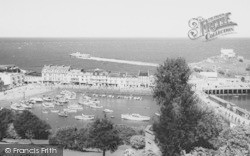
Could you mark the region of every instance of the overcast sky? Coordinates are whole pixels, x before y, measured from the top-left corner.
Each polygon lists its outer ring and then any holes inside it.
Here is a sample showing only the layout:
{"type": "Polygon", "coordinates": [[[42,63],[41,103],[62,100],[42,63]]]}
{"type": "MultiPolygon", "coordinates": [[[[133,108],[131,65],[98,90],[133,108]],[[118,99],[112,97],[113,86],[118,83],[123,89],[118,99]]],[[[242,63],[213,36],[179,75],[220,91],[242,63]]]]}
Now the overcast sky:
{"type": "Polygon", "coordinates": [[[236,37],[250,37],[250,0],[0,0],[0,37],[187,37],[187,33],[189,29],[188,24],[189,19],[200,16],[207,18],[223,13],[229,12],[233,13],[230,17],[232,21],[238,23],[237,33],[229,36],[236,37]]]}

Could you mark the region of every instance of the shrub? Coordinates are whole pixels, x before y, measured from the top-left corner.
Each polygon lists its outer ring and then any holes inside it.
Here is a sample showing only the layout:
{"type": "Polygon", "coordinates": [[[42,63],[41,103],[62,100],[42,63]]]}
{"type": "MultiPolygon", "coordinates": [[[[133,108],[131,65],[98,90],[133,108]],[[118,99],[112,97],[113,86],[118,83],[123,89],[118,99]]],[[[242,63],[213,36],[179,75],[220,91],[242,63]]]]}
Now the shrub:
{"type": "Polygon", "coordinates": [[[140,135],[134,135],[136,136],[132,136],[130,139],[130,143],[133,148],[137,149],[141,149],[145,147],[145,140],[144,136],[140,135]]]}
{"type": "Polygon", "coordinates": [[[146,150],[148,151],[144,151],[143,156],[159,156],[157,154],[150,150],[146,150]]]}
{"type": "Polygon", "coordinates": [[[135,129],[131,127],[124,125],[116,125],[116,127],[115,127],[117,130],[119,134],[119,137],[122,139],[123,143],[128,145],[129,143],[130,145],[130,139],[133,135],[137,135],[137,133],[135,129]]]}
{"type": "Polygon", "coordinates": [[[135,150],[133,149],[126,149],[123,154],[123,156],[135,156],[135,150]]]}
{"type": "Polygon", "coordinates": [[[58,141],[55,135],[51,135],[50,137],[49,135],[49,145],[58,145],[58,141]]]}

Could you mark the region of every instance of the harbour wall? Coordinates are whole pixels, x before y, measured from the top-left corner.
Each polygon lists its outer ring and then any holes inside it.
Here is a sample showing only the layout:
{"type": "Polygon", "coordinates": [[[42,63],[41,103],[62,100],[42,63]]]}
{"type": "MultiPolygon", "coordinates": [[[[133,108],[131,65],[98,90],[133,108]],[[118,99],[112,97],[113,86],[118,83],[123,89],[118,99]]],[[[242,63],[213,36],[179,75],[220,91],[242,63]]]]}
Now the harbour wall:
{"type": "Polygon", "coordinates": [[[236,125],[250,125],[250,114],[247,110],[243,109],[232,103],[224,100],[214,95],[209,95],[207,99],[208,99],[207,104],[213,105],[215,107],[215,111],[231,123],[235,124],[236,125]]]}

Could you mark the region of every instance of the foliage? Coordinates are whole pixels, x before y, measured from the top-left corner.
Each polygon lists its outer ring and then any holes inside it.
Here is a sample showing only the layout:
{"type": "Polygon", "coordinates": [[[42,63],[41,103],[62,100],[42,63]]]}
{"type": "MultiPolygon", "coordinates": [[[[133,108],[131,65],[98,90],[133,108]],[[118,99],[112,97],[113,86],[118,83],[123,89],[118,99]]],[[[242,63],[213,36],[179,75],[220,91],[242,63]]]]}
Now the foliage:
{"type": "Polygon", "coordinates": [[[27,138],[26,133],[28,132],[26,131],[31,131],[33,133],[34,137],[34,139],[48,139],[48,137],[50,133],[51,128],[49,124],[48,124],[44,121],[40,119],[35,115],[29,111],[27,110],[26,110],[19,114],[18,113],[14,122],[14,127],[18,135],[22,138],[27,138]]]}
{"type": "Polygon", "coordinates": [[[135,156],[135,150],[133,149],[126,149],[123,154],[123,156],[135,156]]]}
{"type": "Polygon", "coordinates": [[[192,86],[188,82],[191,72],[186,62],[180,58],[175,59],[167,59],[164,64],[159,66],[156,73],[156,85],[154,89],[154,97],[157,102],[160,106],[160,110],[162,115],[158,118],[160,119],[154,123],[153,128],[158,142],[163,155],[169,155],[174,156],[180,154],[181,150],[185,150],[189,152],[192,149],[197,146],[212,148],[213,147],[210,142],[210,140],[216,138],[219,134],[222,129],[220,124],[217,124],[217,120],[210,120],[214,117],[213,112],[207,112],[206,110],[202,110],[198,105],[199,101],[192,90],[192,86]]]}
{"type": "Polygon", "coordinates": [[[143,156],[159,156],[157,154],[150,150],[146,150],[148,151],[144,151],[143,156]]]}
{"type": "Polygon", "coordinates": [[[0,141],[6,136],[6,132],[8,128],[10,123],[12,123],[14,119],[14,115],[11,110],[4,108],[1,110],[0,111],[0,141]]]}
{"type": "Polygon", "coordinates": [[[118,132],[119,136],[123,141],[123,143],[128,145],[129,143],[130,145],[130,139],[133,135],[137,135],[138,134],[134,128],[124,125],[116,125],[115,128],[118,132]]]}
{"type": "Polygon", "coordinates": [[[220,147],[218,151],[220,156],[231,156],[238,155],[236,156],[250,155],[250,127],[246,126],[234,126],[236,127],[226,129],[221,133],[218,139],[217,146],[220,147]]]}
{"type": "Polygon", "coordinates": [[[20,138],[16,132],[14,128],[13,122],[12,124],[11,122],[8,126],[8,128],[6,132],[6,138],[19,139],[20,138]]]}
{"type": "Polygon", "coordinates": [[[122,142],[119,136],[118,132],[114,127],[113,123],[105,117],[106,118],[101,119],[97,119],[93,122],[89,128],[88,147],[95,148],[99,149],[103,151],[103,156],[105,156],[105,152],[108,150],[110,150],[112,152],[116,151],[118,147],[122,142]]]}
{"type": "Polygon", "coordinates": [[[68,149],[74,149],[76,146],[75,141],[77,133],[77,128],[73,127],[63,127],[65,128],[61,128],[56,131],[55,135],[54,135],[49,138],[49,142],[52,146],[53,144],[55,145],[59,145],[61,147],[68,149]]]}
{"type": "Polygon", "coordinates": [[[86,128],[82,128],[77,131],[76,138],[76,142],[77,150],[84,151],[85,148],[87,147],[88,143],[87,144],[88,138],[88,127],[86,128]]]}
{"type": "Polygon", "coordinates": [[[132,136],[130,139],[130,143],[133,148],[137,149],[141,149],[145,147],[145,140],[144,136],[140,135],[134,135],[136,136],[132,136]]]}

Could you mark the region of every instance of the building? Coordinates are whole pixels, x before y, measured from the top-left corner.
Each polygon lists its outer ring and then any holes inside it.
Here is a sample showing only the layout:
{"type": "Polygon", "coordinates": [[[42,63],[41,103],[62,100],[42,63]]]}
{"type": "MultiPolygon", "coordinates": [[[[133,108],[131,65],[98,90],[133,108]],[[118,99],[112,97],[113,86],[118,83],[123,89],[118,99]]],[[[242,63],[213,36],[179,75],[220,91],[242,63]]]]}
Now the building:
{"type": "Polygon", "coordinates": [[[124,72],[118,73],[114,73],[108,72],[104,70],[98,69],[86,71],[82,69],[71,69],[70,66],[53,66],[49,65],[51,66],[45,66],[42,70],[42,79],[43,83],[62,84],[67,84],[82,85],[86,86],[107,87],[129,88],[144,88],[148,89],[153,87],[154,83],[154,77],[148,74],[150,73],[147,72],[139,72],[138,75],[128,75],[128,74],[124,72]]]}
{"type": "Polygon", "coordinates": [[[148,125],[145,130],[145,151],[151,151],[160,156],[161,155],[161,151],[160,151],[159,147],[158,147],[156,142],[154,133],[152,129],[152,125],[148,125]]]}
{"type": "Polygon", "coordinates": [[[42,73],[33,72],[29,72],[25,74],[24,82],[27,84],[34,83],[42,83],[43,81],[41,74],[42,73]]]}
{"type": "Polygon", "coordinates": [[[50,83],[54,84],[65,83],[69,83],[70,81],[70,76],[69,78],[68,74],[70,70],[70,66],[55,66],[49,65],[47,66],[45,65],[42,70],[42,79],[43,83],[50,83]]]}
{"type": "Polygon", "coordinates": [[[1,79],[4,83],[4,85],[6,85],[10,88],[17,87],[15,86],[20,86],[24,84],[24,81],[25,77],[23,73],[11,73],[3,72],[5,73],[0,73],[0,77],[1,79]]]}
{"type": "Polygon", "coordinates": [[[236,54],[233,49],[221,49],[221,57],[224,58],[232,58],[236,57],[236,54]]]}

